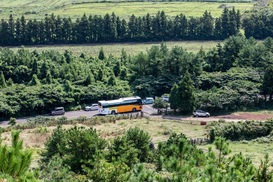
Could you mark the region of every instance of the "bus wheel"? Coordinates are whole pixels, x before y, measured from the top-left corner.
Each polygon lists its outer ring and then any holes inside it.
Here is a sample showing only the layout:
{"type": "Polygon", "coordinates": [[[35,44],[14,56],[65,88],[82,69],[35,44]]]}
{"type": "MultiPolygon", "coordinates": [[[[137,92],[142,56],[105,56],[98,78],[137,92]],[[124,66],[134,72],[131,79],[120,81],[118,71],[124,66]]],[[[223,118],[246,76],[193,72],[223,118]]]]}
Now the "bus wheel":
{"type": "Polygon", "coordinates": [[[136,108],[133,108],[132,111],[135,112],[136,110],[136,108]]]}
{"type": "Polygon", "coordinates": [[[117,113],[114,111],[115,110],[111,111],[111,115],[115,115],[117,113]]]}

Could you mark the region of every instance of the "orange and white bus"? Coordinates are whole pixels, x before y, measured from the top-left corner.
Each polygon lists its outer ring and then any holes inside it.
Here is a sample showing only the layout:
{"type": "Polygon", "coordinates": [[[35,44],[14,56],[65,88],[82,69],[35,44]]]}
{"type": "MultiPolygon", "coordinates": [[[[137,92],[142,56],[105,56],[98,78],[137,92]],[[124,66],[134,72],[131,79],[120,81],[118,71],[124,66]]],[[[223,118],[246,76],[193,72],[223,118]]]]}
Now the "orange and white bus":
{"type": "Polygon", "coordinates": [[[98,103],[99,107],[98,112],[99,110],[99,114],[105,115],[112,114],[116,114],[120,113],[129,112],[141,111],[143,106],[142,100],[140,97],[136,96],[134,97],[129,97],[121,98],[116,100],[100,101],[98,103]]]}

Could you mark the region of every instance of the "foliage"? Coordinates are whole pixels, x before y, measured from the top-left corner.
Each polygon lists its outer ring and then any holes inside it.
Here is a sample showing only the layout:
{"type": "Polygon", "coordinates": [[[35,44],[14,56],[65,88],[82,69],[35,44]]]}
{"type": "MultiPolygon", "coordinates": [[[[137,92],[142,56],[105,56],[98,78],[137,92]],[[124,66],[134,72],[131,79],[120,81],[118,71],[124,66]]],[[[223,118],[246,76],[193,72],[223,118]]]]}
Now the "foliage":
{"type": "MultiPolygon", "coordinates": [[[[66,162],[67,158],[67,154],[61,153],[55,155],[49,160],[41,164],[41,173],[40,178],[47,180],[61,180],[84,181],[88,180],[95,181],[206,181],[210,180],[241,181],[260,181],[263,179],[272,180],[272,172],[268,167],[268,159],[263,160],[259,169],[254,167],[250,159],[241,154],[230,155],[229,143],[222,137],[216,137],[214,143],[214,150],[210,147],[206,153],[194,144],[183,134],[171,134],[167,141],[160,142],[156,148],[148,148],[150,137],[143,131],[137,128],[127,130],[124,135],[116,137],[109,144],[107,148],[98,148],[95,155],[90,155],[83,161],[90,161],[82,166],[82,172],[77,175],[73,174],[66,162]],[[47,171],[54,167],[56,171],[47,171]]],[[[84,130],[72,128],[67,130],[62,130],[63,133],[71,133],[73,130],[74,136],[78,133],[82,134],[84,130]]],[[[78,153],[74,152],[69,156],[74,155],[80,156],[78,153]]],[[[57,135],[55,130],[52,135],[57,135]]],[[[61,150],[61,142],[58,150],[61,150]]],[[[88,129],[84,129],[86,133],[88,129]]],[[[69,146],[69,143],[64,144],[69,146]]],[[[78,160],[74,158],[74,161],[78,160]]]]}
{"type": "Polygon", "coordinates": [[[32,152],[28,149],[23,149],[23,143],[24,142],[19,139],[19,131],[12,131],[12,142],[11,146],[3,145],[0,139],[0,179],[11,179],[15,181],[37,181],[34,176],[34,175],[29,169],[31,162],[32,158],[31,160],[32,152]]]}
{"type": "Polygon", "coordinates": [[[168,107],[168,103],[164,101],[160,98],[156,98],[153,105],[154,108],[158,109],[158,113],[161,113],[163,111],[161,110],[165,108],[168,107]]]}
{"type": "Polygon", "coordinates": [[[187,70],[184,76],[180,82],[178,84],[178,91],[177,93],[178,97],[178,101],[175,102],[179,102],[178,104],[178,108],[180,112],[184,114],[188,114],[192,112],[194,110],[196,103],[195,89],[193,83],[192,78],[191,80],[190,75],[187,70]]]}
{"type": "Polygon", "coordinates": [[[127,166],[131,167],[138,162],[148,162],[150,159],[151,155],[152,155],[149,147],[151,138],[150,137],[147,133],[142,130],[138,128],[132,128],[127,131],[123,137],[118,137],[114,139],[112,144],[109,150],[109,154],[108,157],[110,161],[117,161],[119,160],[124,162],[127,166]]]}
{"type": "Polygon", "coordinates": [[[271,119],[270,119],[265,122],[253,121],[235,122],[231,122],[227,123],[227,122],[223,123],[219,122],[215,122],[209,125],[209,132],[211,140],[212,141],[213,141],[215,137],[223,137],[227,139],[235,141],[238,140],[248,139],[253,139],[269,135],[272,132],[273,128],[273,120],[271,119]]]}
{"type": "Polygon", "coordinates": [[[75,175],[70,169],[68,166],[64,165],[63,161],[61,157],[57,155],[55,155],[47,162],[49,163],[41,163],[40,166],[41,172],[39,176],[39,178],[46,182],[57,181],[78,181],[74,178],[75,176],[75,175]],[[55,170],[52,170],[53,169],[55,170]]]}
{"type": "Polygon", "coordinates": [[[69,166],[72,171],[79,173],[83,173],[83,166],[93,167],[93,163],[95,159],[95,156],[99,154],[106,146],[105,140],[100,138],[94,129],[91,128],[87,129],[80,127],[76,127],[76,126],[70,129],[65,130],[59,127],[55,130],[50,138],[46,141],[45,145],[45,149],[41,156],[43,156],[42,161],[46,162],[53,158],[53,156],[58,155],[62,158],[63,164],[69,166]]]}
{"type": "MultiPolygon", "coordinates": [[[[205,11],[201,18],[190,17],[188,21],[184,14],[177,15],[173,18],[167,16],[164,11],[157,12],[155,16],[150,16],[149,12],[146,16],[140,17],[136,17],[133,13],[127,21],[115,15],[115,13],[102,15],[86,16],[86,14],[74,21],[69,17],[62,18],[53,14],[45,16],[44,20],[31,19],[27,21],[23,14],[20,19],[14,20],[13,15],[10,15],[8,20],[1,19],[0,25],[0,45],[4,46],[17,45],[50,44],[89,43],[112,42],[152,41],[173,40],[203,40],[224,39],[232,35],[236,35],[239,31],[241,20],[240,12],[234,9],[230,10],[226,7],[225,7],[221,16],[216,20],[221,22],[220,27],[214,26],[215,22],[211,15],[208,11],[205,11]]],[[[100,60],[104,60],[104,54],[102,48],[98,56],[100,60]]]]}
{"type": "Polygon", "coordinates": [[[272,101],[273,89],[273,66],[271,65],[266,68],[263,80],[262,87],[261,85],[262,89],[261,88],[262,92],[265,96],[265,101],[267,100],[266,98],[268,94],[269,96],[269,101],[272,101]]]}
{"type": "Polygon", "coordinates": [[[11,117],[8,123],[9,125],[14,126],[16,123],[16,118],[13,118],[11,117]]]}

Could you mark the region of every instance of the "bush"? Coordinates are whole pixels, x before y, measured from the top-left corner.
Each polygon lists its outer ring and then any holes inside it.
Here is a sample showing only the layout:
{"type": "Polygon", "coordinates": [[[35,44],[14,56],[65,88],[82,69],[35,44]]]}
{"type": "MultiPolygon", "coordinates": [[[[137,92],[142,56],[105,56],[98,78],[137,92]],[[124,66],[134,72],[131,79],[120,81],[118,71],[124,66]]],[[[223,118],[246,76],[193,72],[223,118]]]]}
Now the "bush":
{"type": "Polygon", "coordinates": [[[236,141],[237,140],[247,140],[254,139],[260,137],[269,136],[273,129],[273,119],[270,119],[265,122],[255,121],[234,122],[216,122],[212,123],[208,126],[209,130],[209,134],[211,141],[213,141],[215,137],[220,136],[230,140],[236,141]]]}
{"type": "Polygon", "coordinates": [[[94,160],[95,160],[95,156],[100,154],[106,146],[106,141],[99,137],[95,129],[90,128],[86,129],[83,127],[75,127],[65,130],[59,127],[53,131],[52,135],[48,139],[45,144],[45,150],[42,154],[42,161],[47,163],[54,155],[59,155],[62,159],[64,164],[70,167],[72,171],[78,173],[83,174],[83,166],[91,167],[92,168],[94,160]]]}

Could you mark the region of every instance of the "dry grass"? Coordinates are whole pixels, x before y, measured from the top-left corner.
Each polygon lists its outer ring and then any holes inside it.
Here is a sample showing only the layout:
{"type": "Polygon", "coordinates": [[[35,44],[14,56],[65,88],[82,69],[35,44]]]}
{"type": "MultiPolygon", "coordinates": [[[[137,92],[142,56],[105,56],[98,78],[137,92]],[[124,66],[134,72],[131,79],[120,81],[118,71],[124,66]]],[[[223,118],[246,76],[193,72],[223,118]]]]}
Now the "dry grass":
{"type": "MultiPolygon", "coordinates": [[[[141,52],[145,52],[153,46],[161,46],[159,45],[163,42],[149,42],[147,43],[118,43],[96,44],[74,45],[67,45],[33,46],[27,46],[23,47],[25,49],[31,51],[37,50],[38,52],[47,51],[52,51],[50,50],[58,51],[62,53],[66,50],[70,50],[74,54],[78,56],[82,53],[86,54],[88,56],[97,57],[99,54],[99,52],[102,47],[106,55],[120,56],[123,48],[128,55],[135,55],[141,52]]],[[[222,43],[219,41],[167,41],[166,44],[169,49],[173,48],[173,47],[177,46],[181,47],[189,52],[197,53],[201,48],[206,52],[214,47],[219,43],[222,43]]],[[[8,47],[10,50],[17,51],[22,48],[22,47],[8,47]]]]}
{"type": "MultiPolygon", "coordinates": [[[[110,140],[117,136],[123,135],[125,131],[133,127],[137,127],[149,133],[153,141],[156,143],[167,140],[172,132],[179,133],[183,133],[187,136],[191,138],[198,138],[206,136],[206,132],[205,127],[200,125],[199,122],[191,122],[171,120],[166,120],[158,118],[152,118],[144,119],[120,120],[115,123],[106,123],[98,125],[92,126],[97,130],[101,137],[105,138],[110,140]]],[[[40,128],[22,130],[20,134],[20,138],[24,141],[24,147],[36,149],[40,149],[43,148],[45,142],[52,132],[57,126],[46,127],[46,132],[40,128]]],[[[10,144],[11,140],[10,132],[6,132],[2,134],[3,143],[10,144]]],[[[66,125],[62,128],[69,128],[75,125],[66,125]]],[[[84,126],[79,124],[78,124],[78,126],[84,126]]]]}
{"type": "MultiPolygon", "coordinates": [[[[171,120],[154,117],[150,117],[152,118],[118,120],[116,123],[104,123],[93,126],[102,137],[110,141],[114,138],[122,135],[130,128],[137,127],[149,133],[155,145],[162,141],[166,141],[172,132],[179,133],[184,133],[187,137],[192,138],[206,138],[207,134],[205,126],[200,125],[200,121],[193,121],[171,120]]],[[[40,127],[38,128],[22,130],[20,136],[24,143],[24,147],[33,149],[34,153],[34,158],[32,166],[34,167],[38,165],[39,156],[39,152],[44,146],[45,141],[56,127],[57,126],[46,127],[46,130],[40,127]]],[[[269,152],[269,159],[272,159],[273,155],[271,151],[273,150],[273,144],[263,144],[256,142],[231,142],[230,147],[232,151],[231,155],[237,153],[241,152],[246,156],[251,158],[254,164],[257,166],[260,164],[260,160],[263,159],[265,154],[269,152]]],[[[2,133],[2,139],[4,144],[10,144],[10,132],[2,133]]],[[[210,144],[198,146],[207,152],[208,147],[214,145],[210,144]]],[[[70,128],[76,125],[63,125],[62,128],[70,128]]],[[[77,124],[77,126],[85,126],[81,124],[77,124]]]]}

